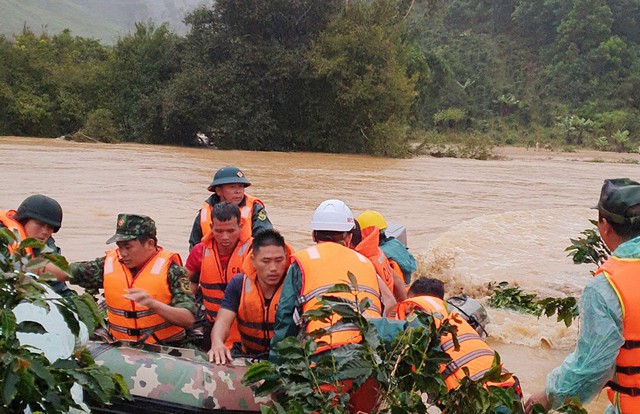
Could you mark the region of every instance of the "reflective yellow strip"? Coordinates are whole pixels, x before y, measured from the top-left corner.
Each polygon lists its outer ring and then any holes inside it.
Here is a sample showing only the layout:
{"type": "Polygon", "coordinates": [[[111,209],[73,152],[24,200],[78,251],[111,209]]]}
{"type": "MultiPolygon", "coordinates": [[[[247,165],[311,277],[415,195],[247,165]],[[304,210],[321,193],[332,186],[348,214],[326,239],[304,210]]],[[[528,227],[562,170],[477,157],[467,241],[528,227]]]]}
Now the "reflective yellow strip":
{"type": "Polygon", "coordinates": [[[606,277],[617,296],[621,305],[623,319],[624,319],[626,312],[624,301],[623,301],[619,291],[618,290],[616,286],[611,279],[611,278],[608,272],[604,271],[602,272],[604,275],[606,277]]]}

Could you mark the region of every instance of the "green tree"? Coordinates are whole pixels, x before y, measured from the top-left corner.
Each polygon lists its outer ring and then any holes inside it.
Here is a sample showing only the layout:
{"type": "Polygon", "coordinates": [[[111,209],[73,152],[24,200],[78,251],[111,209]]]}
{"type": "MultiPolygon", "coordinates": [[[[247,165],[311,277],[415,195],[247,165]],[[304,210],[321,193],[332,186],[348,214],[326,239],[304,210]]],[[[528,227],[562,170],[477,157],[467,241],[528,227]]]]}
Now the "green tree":
{"type": "Polygon", "coordinates": [[[103,107],[110,110],[121,138],[125,140],[153,143],[166,143],[172,140],[166,135],[162,117],[163,90],[180,69],[180,38],[171,31],[166,23],[157,27],[152,21],[147,23],[136,23],[134,32],[118,39],[114,46],[112,56],[108,64],[105,82],[108,91],[103,107]]]}
{"type": "Polygon", "coordinates": [[[403,39],[405,25],[396,1],[378,0],[373,2],[353,1],[318,39],[308,56],[313,78],[324,92],[311,98],[310,105],[318,110],[317,121],[311,124],[316,150],[342,152],[361,152],[391,156],[401,156],[407,152],[407,137],[408,117],[415,95],[416,76],[411,77],[407,74],[409,46],[403,39]]]}

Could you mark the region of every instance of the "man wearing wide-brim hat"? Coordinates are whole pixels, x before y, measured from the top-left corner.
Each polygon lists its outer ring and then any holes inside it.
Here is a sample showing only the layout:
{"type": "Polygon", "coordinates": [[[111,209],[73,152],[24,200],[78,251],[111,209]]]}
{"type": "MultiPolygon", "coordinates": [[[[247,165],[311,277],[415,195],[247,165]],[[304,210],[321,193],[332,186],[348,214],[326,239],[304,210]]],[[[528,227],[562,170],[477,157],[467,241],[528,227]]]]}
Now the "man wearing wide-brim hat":
{"type": "Polygon", "coordinates": [[[220,202],[227,201],[237,204],[241,211],[241,240],[247,240],[260,230],[273,228],[265,209],[264,204],[261,200],[246,193],[244,189],[252,184],[238,167],[226,166],[216,171],[208,190],[213,193],[202,205],[194,221],[189,239],[189,250],[202,241],[203,236],[211,230],[213,206],[220,202]]]}
{"type": "Polygon", "coordinates": [[[611,257],[603,263],[583,291],[580,302],[581,331],[574,352],[567,357],[561,366],[555,369],[548,375],[545,390],[532,395],[526,404],[527,413],[533,412],[533,405],[538,402],[547,408],[562,405],[567,398],[578,397],[584,403],[590,402],[604,387],[611,404],[604,413],[640,413],[640,183],[627,178],[605,180],[597,207],[599,213],[598,226],[601,238],[612,252],[611,257]]]}
{"type": "Polygon", "coordinates": [[[157,245],[156,228],[155,222],[147,216],[131,214],[118,214],[116,232],[106,243],[117,243],[117,248],[106,252],[105,256],[90,261],[74,263],[70,265],[71,281],[93,292],[103,287],[106,302],[110,333],[116,340],[124,340],[176,345],[182,343],[186,337],[185,328],[190,328],[194,323],[195,303],[192,295],[188,289],[188,281],[179,254],[166,251],[157,245]]]}

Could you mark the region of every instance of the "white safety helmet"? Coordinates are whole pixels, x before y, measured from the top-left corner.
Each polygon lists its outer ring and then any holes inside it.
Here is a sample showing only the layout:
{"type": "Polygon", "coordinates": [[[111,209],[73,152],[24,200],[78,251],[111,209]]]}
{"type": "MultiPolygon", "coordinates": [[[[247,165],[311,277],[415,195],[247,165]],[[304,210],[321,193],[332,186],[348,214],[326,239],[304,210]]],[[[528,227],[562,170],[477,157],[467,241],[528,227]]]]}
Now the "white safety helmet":
{"type": "Polygon", "coordinates": [[[322,202],[316,209],[313,214],[311,224],[312,230],[345,232],[349,231],[354,227],[355,223],[352,211],[349,208],[343,201],[335,199],[330,199],[322,202]]]}

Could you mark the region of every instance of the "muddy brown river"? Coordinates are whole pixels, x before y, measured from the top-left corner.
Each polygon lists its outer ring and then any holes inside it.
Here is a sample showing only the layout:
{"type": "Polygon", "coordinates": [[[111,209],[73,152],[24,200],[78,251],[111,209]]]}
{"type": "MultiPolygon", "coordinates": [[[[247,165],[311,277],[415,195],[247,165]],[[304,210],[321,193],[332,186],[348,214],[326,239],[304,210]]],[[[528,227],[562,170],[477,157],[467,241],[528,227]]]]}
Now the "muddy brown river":
{"type": "MultiPolygon", "coordinates": [[[[1,137],[0,142],[0,174],[6,184],[0,189],[0,209],[16,208],[25,197],[39,192],[58,199],[64,210],[63,228],[54,236],[68,260],[89,260],[104,253],[106,239],[114,232],[117,213],[147,214],[157,221],[159,242],[167,249],[177,251],[186,259],[189,231],[200,204],[208,196],[207,187],[215,170],[229,164],[241,167],[253,184],[247,192],[262,199],[272,222],[297,249],[310,245],[310,218],[315,207],[326,198],[342,198],[356,214],[366,209],[380,210],[390,221],[406,225],[410,249],[421,258],[421,271],[446,280],[451,292],[461,290],[481,298],[489,281],[517,282],[525,291],[550,296],[578,295],[590,278],[589,265],[574,266],[564,251],[570,239],[588,226],[595,213],[588,208],[596,202],[604,178],[623,177],[640,178],[639,156],[608,154],[594,152],[560,153],[527,151],[523,149],[499,149],[503,159],[484,161],[422,157],[406,160],[383,159],[364,156],[297,153],[225,151],[127,144],[87,144],[48,139],[1,137]]],[[[491,344],[500,352],[507,367],[520,377],[526,395],[543,387],[546,373],[560,363],[576,342],[577,326],[568,329],[553,319],[541,319],[512,312],[490,309],[491,344]]],[[[602,412],[607,402],[603,394],[587,408],[594,413],[602,412]]]]}

